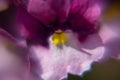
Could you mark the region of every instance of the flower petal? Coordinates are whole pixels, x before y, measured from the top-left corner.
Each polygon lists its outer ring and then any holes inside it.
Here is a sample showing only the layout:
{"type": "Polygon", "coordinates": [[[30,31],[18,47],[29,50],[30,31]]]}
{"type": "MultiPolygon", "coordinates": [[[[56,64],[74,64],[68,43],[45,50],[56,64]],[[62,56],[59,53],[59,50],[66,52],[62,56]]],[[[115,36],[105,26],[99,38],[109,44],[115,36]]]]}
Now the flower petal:
{"type": "Polygon", "coordinates": [[[48,47],[48,42],[47,41],[48,37],[52,32],[52,31],[48,29],[50,28],[47,28],[43,25],[36,19],[34,17],[27,13],[27,11],[22,8],[23,9],[19,9],[18,11],[17,20],[18,18],[17,25],[22,36],[23,37],[27,39],[28,41],[28,43],[33,43],[38,44],[39,43],[41,45],[46,47],[47,45],[48,47]]]}
{"type": "MultiPolygon", "coordinates": [[[[59,80],[66,77],[67,75],[67,73],[77,74],[78,75],[82,75],[84,71],[89,70],[92,62],[97,61],[103,57],[104,50],[105,50],[103,45],[100,45],[100,44],[96,46],[95,47],[90,49],[91,48],[85,48],[84,44],[80,43],[74,33],[67,33],[69,38],[71,37],[72,38],[67,40],[71,41],[71,39],[73,44],[74,43],[75,45],[71,46],[73,45],[69,44],[72,42],[69,42],[68,45],[61,47],[63,48],[59,48],[55,46],[54,46],[51,40],[51,37],[50,40],[50,49],[47,49],[40,46],[32,46],[31,49],[34,50],[34,51],[40,62],[40,65],[43,71],[41,76],[42,76],[43,79],[48,80],[59,80]],[[75,48],[76,47],[78,48],[75,48]]],[[[95,37],[95,35],[91,36],[94,37],[95,37]]],[[[91,39],[93,38],[88,38],[91,39]]],[[[88,42],[89,44],[89,39],[88,42]]],[[[91,44],[93,44],[92,42],[91,44]]]]}
{"type": "Polygon", "coordinates": [[[62,23],[65,22],[68,15],[69,10],[70,6],[70,2],[72,1],[68,0],[56,0],[58,1],[54,0],[20,0],[22,1],[17,0],[15,1],[14,1],[17,5],[21,5],[26,8],[28,12],[43,23],[47,26],[48,26],[54,22],[57,21],[61,23],[62,21],[62,23]]]}
{"type": "Polygon", "coordinates": [[[96,32],[96,29],[97,31],[99,24],[98,26],[99,17],[101,12],[100,7],[97,2],[96,0],[88,1],[90,0],[83,0],[85,1],[81,0],[74,0],[72,4],[73,4],[71,7],[69,14],[68,23],[71,27],[73,31],[77,32],[79,35],[81,40],[89,34],[96,32]]]}
{"type": "Polygon", "coordinates": [[[114,21],[110,23],[103,23],[103,27],[102,25],[101,29],[99,33],[102,39],[104,44],[107,49],[105,53],[106,53],[105,58],[113,57],[119,59],[120,53],[120,48],[119,50],[120,46],[120,43],[119,45],[120,41],[119,32],[120,30],[119,25],[120,27],[119,21],[114,21]]]}

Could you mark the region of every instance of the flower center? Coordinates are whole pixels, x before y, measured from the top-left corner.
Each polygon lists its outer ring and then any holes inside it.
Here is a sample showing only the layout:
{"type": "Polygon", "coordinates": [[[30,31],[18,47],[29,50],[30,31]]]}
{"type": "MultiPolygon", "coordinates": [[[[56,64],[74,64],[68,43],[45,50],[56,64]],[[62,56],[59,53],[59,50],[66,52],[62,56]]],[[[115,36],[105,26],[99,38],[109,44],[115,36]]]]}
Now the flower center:
{"type": "Polygon", "coordinates": [[[58,46],[65,45],[67,42],[67,37],[65,33],[61,30],[57,30],[53,35],[52,40],[54,45],[58,46]]]}

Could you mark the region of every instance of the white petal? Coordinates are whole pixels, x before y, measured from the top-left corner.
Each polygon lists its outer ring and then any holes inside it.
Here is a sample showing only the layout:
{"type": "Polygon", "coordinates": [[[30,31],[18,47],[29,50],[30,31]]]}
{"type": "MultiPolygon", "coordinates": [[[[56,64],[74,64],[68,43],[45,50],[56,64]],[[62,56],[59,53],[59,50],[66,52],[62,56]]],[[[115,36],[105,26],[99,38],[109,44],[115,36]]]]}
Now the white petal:
{"type": "Polygon", "coordinates": [[[30,49],[33,49],[38,58],[40,62],[41,67],[43,71],[42,74],[42,78],[45,80],[58,80],[64,77],[66,77],[68,72],[73,74],[82,75],[84,71],[89,70],[91,66],[91,63],[95,61],[97,61],[102,58],[104,51],[104,47],[102,46],[102,42],[99,42],[100,41],[101,41],[97,34],[91,35],[88,40],[85,40],[88,42],[81,43],[79,42],[76,34],[74,33],[68,32],[70,33],[66,33],[67,35],[68,40],[68,44],[63,46],[60,48],[55,46],[52,42],[51,37],[50,38],[50,49],[46,49],[40,46],[34,46],[30,49]],[[98,40],[99,43],[96,43],[93,41],[96,37],[96,40],[98,40]],[[91,47],[89,45],[92,44],[97,44],[91,47]],[[91,43],[92,42],[94,43],[91,43]]]}

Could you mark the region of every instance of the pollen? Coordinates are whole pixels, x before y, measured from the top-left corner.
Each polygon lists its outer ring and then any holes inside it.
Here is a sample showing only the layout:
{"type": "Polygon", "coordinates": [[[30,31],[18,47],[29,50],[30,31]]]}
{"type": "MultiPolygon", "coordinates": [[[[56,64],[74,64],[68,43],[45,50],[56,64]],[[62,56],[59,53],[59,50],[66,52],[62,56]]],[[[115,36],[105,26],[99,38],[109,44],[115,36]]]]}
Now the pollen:
{"type": "Polygon", "coordinates": [[[67,42],[67,37],[65,33],[60,30],[59,30],[54,33],[56,34],[53,34],[52,41],[53,39],[53,44],[57,46],[65,45],[67,42]]]}

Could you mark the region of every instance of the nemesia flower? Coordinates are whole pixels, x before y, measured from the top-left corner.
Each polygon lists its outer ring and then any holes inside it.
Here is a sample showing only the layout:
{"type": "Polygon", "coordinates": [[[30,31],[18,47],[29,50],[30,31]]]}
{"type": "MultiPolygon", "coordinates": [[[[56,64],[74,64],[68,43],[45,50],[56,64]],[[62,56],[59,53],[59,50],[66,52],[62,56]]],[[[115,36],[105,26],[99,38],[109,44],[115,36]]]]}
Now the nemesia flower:
{"type": "MultiPolygon", "coordinates": [[[[112,23],[106,24],[103,22],[101,22],[104,25],[100,26],[101,9],[104,6],[101,6],[99,2],[96,2],[99,0],[13,0],[14,3],[17,11],[17,15],[14,13],[16,17],[16,21],[14,25],[16,27],[13,31],[20,31],[20,36],[18,36],[24,40],[25,41],[22,41],[17,38],[15,39],[5,31],[1,29],[0,30],[0,65],[0,80],[60,80],[64,78],[66,78],[68,73],[77,75],[82,76],[84,72],[91,69],[91,64],[94,62],[98,62],[102,59],[111,56],[119,59],[120,57],[119,52],[119,44],[120,39],[118,33],[119,35],[119,23],[115,23],[115,24],[112,23]]],[[[11,25],[7,25],[10,26],[11,28],[11,25]]],[[[1,25],[2,21],[0,24],[1,25]]]]}
{"type": "Polygon", "coordinates": [[[17,25],[19,30],[20,28],[20,35],[21,35],[26,39],[27,39],[28,44],[30,44],[30,49],[36,56],[39,62],[40,68],[40,72],[39,76],[44,80],[60,80],[66,77],[68,73],[79,75],[82,75],[85,71],[90,69],[91,64],[95,61],[99,61],[103,56],[105,50],[100,37],[98,34],[99,28],[99,18],[101,13],[101,9],[96,0],[45,0],[24,0],[18,1],[20,0],[15,0],[14,2],[18,6],[17,25]]]}

